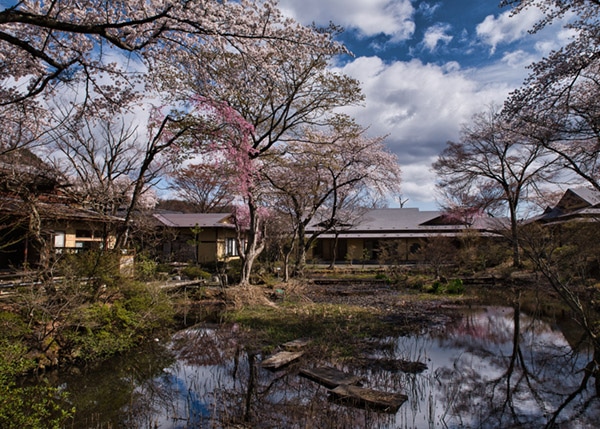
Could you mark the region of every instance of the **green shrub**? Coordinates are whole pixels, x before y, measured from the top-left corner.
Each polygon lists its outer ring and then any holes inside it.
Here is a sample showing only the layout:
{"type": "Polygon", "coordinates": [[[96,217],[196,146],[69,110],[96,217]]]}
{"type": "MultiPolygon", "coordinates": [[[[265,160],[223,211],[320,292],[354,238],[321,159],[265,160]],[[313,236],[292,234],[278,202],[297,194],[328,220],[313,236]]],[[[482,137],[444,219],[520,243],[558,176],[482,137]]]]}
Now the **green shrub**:
{"type": "Polygon", "coordinates": [[[21,338],[26,334],[30,332],[30,329],[22,318],[17,314],[5,311],[0,311],[0,339],[21,338]]]}
{"type": "Polygon", "coordinates": [[[120,253],[114,251],[90,250],[81,253],[64,255],[59,262],[58,267],[60,273],[68,279],[78,279],[85,278],[94,280],[88,283],[93,293],[98,285],[104,285],[111,287],[119,283],[121,278],[120,271],[120,253]]]}
{"type": "Polygon", "coordinates": [[[26,358],[27,348],[19,342],[0,340],[0,427],[5,429],[38,428],[61,428],[66,421],[73,415],[74,409],[68,407],[65,394],[56,388],[51,387],[44,383],[34,386],[21,387],[16,385],[15,378],[23,373],[32,369],[35,365],[33,361],[26,358]]]}
{"type": "Polygon", "coordinates": [[[135,275],[138,280],[149,281],[155,279],[156,277],[158,267],[158,263],[147,257],[143,255],[139,255],[136,257],[135,268],[135,275]]]}
{"type": "Polygon", "coordinates": [[[188,278],[191,279],[201,279],[208,280],[211,278],[211,274],[205,271],[199,267],[191,265],[186,267],[182,270],[182,274],[188,278]]]}
{"type": "Polygon", "coordinates": [[[375,275],[375,279],[378,280],[383,280],[388,284],[392,283],[392,281],[388,275],[384,273],[378,273],[375,275]]]}
{"type": "Polygon", "coordinates": [[[125,282],[121,287],[122,298],[110,303],[97,302],[84,306],[71,314],[69,325],[77,328],[66,331],[64,335],[73,350],[72,357],[79,360],[90,361],[108,357],[129,350],[154,331],[162,329],[170,324],[173,319],[173,308],[169,299],[157,286],[138,282],[125,282]]]}
{"type": "Polygon", "coordinates": [[[427,293],[437,294],[438,293],[442,293],[444,289],[442,283],[437,280],[432,283],[429,283],[425,284],[421,287],[421,291],[427,293]]]}
{"type": "Polygon", "coordinates": [[[461,294],[465,292],[465,288],[461,279],[451,279],[448,283],[446,287],[446,292],[449,294],[461,294]]]}

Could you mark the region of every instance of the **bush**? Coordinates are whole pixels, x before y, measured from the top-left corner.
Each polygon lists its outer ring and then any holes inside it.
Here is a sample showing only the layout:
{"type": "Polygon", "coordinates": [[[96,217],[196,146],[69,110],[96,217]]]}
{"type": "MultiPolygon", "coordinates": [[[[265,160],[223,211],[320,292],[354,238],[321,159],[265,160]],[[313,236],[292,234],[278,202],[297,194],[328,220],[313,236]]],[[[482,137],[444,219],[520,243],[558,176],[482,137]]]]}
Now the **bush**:
{"type": "Polygon", "coordinates": [[[197,266],[196,266],[191,265],[186,267],[182,270],[182,274],[186,277],[190,279],[201,279],[208,280],[211,278],[211,274],[205,271],[204,270],[197,266]]]}
{"type": "Polygon", "coordinates": [[[0,427],[7,429],[36,428],[61,428],[66,421],[73,415],[74,409],[67,407],[65,394],[57,389],[42,383],[36,386],[29,386],[21,387],[16,385],[15,378],[23,373],[33,368],[34,362],[25,358],[27,349],[23,344],[0,340],[0,427]]]}
{"type": "Polygon", "coordinates": [[[70,325],[78,328],[64,334],[73,351],[70,357],[81,360],[91,361],[109,357],[115,354],[129,350],[154,331],[162,329],[172,322],[174,313],[171,303],[158,287],[152,285],[136,282],[126,282],[121,287],[122,298],[116,300],[111,303],[96,302],[90,305],[85,306],[71,314],[70,325]]]}
{"type": "Polygon", "coordinates": [[[460,294],[464,293],[465,290],[462,279],[451,279],[448,283],[446,287],[446,292],[449,294],[460,294]]]}
{"type": "Polygon", "coordinates": [[[429,284],[430,285],[431,280],[431,276],[421,275],[412,275],[407,277],[406,282],[406,286],[410,289],[423,290],[424,287],[429,284]]]}
{"type": "Polygon", "coordinates": [[[30,328],[29,328],[24,320],[17,314],[5,311],[0,311],[0,340],[5,339],[19,339],[21,338],[30,332],[30,328]]]}
{"type": "Polygon", "coordinates": [[[159,263],[156,267],[156,272],[159,273],[163,273],[170,274],[173,272],[173,268],[168,264],[163,263],[159,263]]]}
{"type": "Polygon", "coordinates": [[[80,279],[84,278],[94,280],[88,282],[89,288],[91,293],[95,293],[98,285],[104,285],[111,287],[119,283],[121,278],[120,271],[120,253],[115,251],[90,250],[81,253],[64,255],[61,259],[58,266],[59,272],[68,279],[80,279]]]}
{"type": "Polygon", "coordinates": [[[391,284],[392,282],[392,281],[388,275],[384,273],[378,273],[375,275],[375,279],[378,280],[384,280],[387,284],[391,284]]]}
{"type": "Polygon", "coordinates": [[[464,293],[465,288],[461,279],[453,279],[447,282],[444,282],[437,280],[431,283],[426,283],[422,285],[421,290],[422,292],[436,294],[446,293],[449,294],[460,294],[464,293]]]}
{"type": "Polygon", "coordinates": [[[443,292],[444,288],[443,290],[442,284],[441,282],[436,280],[432,283],[427,284],[423,284],[421,287],[422,292],[435,294],[443,292]]]}
{"type": "Polygon", "coordinates": [[[145,281],[149,281],[155,279],[157,274],[158,263],[154,261],[143,255],[138,255],[135,265],[135,275],[138,280],[145,281]]]}

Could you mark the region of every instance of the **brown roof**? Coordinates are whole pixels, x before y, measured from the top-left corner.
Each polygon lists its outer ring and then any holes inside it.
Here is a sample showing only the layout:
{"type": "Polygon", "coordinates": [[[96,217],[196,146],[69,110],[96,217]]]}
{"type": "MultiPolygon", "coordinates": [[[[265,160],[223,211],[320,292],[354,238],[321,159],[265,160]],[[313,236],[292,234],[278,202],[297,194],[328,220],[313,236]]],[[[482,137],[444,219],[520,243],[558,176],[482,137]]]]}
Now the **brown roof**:
{"type": "MultiPolygon", "coordinates": [[[[120,222],[124,219],[117,217],[103,214],[87,209],[68,204],[57,202],[50,202],[36,201],[34,204],[41,218],[48,220],[79,220],[112,223],[120,222]]],[[[24,217],[31,209],[31,205],[17,198],[0,198],[0,213],[11,216],[17,216],[24,217]]]]}
{"type": "Polygon", "coordinates": [[[570,220],[588,218],[592,219],[600,217],[600,192],[590,188],[575,188],[573,189],[568,189],[563,195],[555,207],[546,209],[544,213],[531,219],[530,222],[538,221],[548,223],[565,222],[570,220]]]}
{"type": "Polygon", "coordinates": [[[0,190],[7,192],[13,192],[25,188],[37,192],[47,192],[55,190],[66,185],[66,180],[61,173],[52,166],[46,163],[33,153],[26,149],[18,149],[7,152],[0,153],[0,176],[2,183],[0,190]]]}

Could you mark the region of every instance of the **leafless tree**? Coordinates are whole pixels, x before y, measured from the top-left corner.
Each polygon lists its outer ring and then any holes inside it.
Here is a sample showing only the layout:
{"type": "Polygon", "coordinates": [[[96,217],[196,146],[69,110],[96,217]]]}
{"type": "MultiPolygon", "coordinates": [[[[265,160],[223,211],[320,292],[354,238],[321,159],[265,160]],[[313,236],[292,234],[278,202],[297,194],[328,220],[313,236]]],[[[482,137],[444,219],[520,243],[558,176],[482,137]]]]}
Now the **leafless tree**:
{"type": "Polygon", "coordinates": [[[171,187],[179,198],[193,205],[196,211],[203,213],[217,212],[231,209],[235,199],[235,195],[230,178],[234,175],[231,170],[232,167],[227,167],[226,163],[215,164],[206,162],[207,163],[196,163],[190,164],[180,169],[176,169],[170,174],[171,180],[171,187]]]}
{"type": "Polygon", "coordinates": [[[460,143],[448,142],[447,147],[432,166],[438,176],[438,187],[445,191],[458,192],[465,197],[471,197],[469,202],[478,204],[470,209],[482,210],[500,202],[508,208],[510,223],[510,237],[513,249],[513,266],[521,266],[518,231],[521,203],[528,197],[528,193],[535,190],[543,182],[551,179],[555,174],[553,158],[548,156],[546,148],[539,144],[534,144],[520,133],[514,131],[514,124],[505,122],[495,107],[491,106],[488,111],[475,115],[471,123],[463,127],[460,143]]]}

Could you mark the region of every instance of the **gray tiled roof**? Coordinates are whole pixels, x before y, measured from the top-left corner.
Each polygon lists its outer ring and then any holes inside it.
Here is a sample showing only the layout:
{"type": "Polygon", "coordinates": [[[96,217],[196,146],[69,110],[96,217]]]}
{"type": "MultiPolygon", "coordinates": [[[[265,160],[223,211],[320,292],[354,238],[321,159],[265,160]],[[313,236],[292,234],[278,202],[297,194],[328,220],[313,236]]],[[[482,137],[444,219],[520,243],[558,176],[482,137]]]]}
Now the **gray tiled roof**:
{"type": "MultiPolygon", "coordinates": [[[[340,234],[346,238],[395,238],[440,236],[444,235],[453,236],[469,227],[469,225],[444,217],[441,211],[421,211],[417,208],[388,208],[370,210],[366,211],[354,225],[340,229],[340,234]]],[[[472,227],[483,231],[496,229],[503,226],[503,219],[480,219],[472,227]]],[[[320,236],[324,238],[333,237],[335,232],[331,231],[320,236]]],[[[308,230],[314,230],[318,228],[314,226],[308,230]]]]}
{"type": "Polygon", "coordinates": [[[352,230],[369,231],[392,231],[414,229],[418,229],[421,224],[431,220],[440,216],[442,212],[434,211],[425,211],[421,212],[418,208],[390,208],[386,209],[376,209],[368,211],[364,214],[359,222],[352,230]]]}
{"type": "Polygon", "coordinates": [[[197,225],[200,227],[208,227],[233,228],[233,225],[230,220],[231,213],[219,213],[215,214],[211,213],[163,213],[153,215],[159,222],[168,227],[183,228],[192,228],[197,225]]]}
{"type": "Polygon", "coordinates": [[[583,188],[571,188],[566,191],[555,207],[548,209],[542,214],[530,219],[530,222],[539,221],[549,223],[563,222],[575,219],[590,218],[594,218],[600,216],[600,192],[594,189],[581,187],[583,188]]]}
{"type": "Polygon", "coordinates": [[[580,188],[573,188],[568,190],[583,200],[585,200],[590,206],[594,206],[600,203],[600,192],[594,189],[589,188],[580,188]]]}

